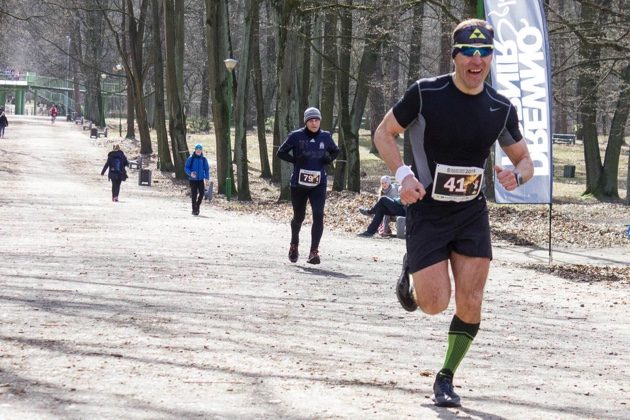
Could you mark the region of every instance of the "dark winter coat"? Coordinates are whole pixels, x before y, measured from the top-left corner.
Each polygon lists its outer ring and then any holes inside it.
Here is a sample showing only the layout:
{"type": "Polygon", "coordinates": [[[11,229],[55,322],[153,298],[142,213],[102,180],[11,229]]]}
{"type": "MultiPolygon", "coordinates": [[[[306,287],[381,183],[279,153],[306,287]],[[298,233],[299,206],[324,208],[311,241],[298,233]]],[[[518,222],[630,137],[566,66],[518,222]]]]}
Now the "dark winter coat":
{"type": "Polygon", "coordinates": [[[300,174],[302,170],[306,170],[312,173],[319,173],[320,184],[326,184],[327,180],[326,168],[338,155],[340,151],[328,131],[320,130],[316,133],[312,133],[305,127],[290,133],[288,137],[278,150],[277,155],[280,159],[290,162],[294,164],[294,168],[290,183],[291,187],[304,186],[300,181],[300,174]]]}
{"type": "Polygon", "coordinates": [[[127,179],[126,167],[128,167],[129,163],[125,155],[121,150],[109,152],[107,160],[101,172],[101,176],[109,169],[108,179],[113,180],[118,180],[123,181],[127,179]]]}
{"type": "Polygon", "coordinates": [[[6,115],[3,112],[1,116],[0,114],[0,127],[7,127],[9,125],[8,122],[6,115]]]}

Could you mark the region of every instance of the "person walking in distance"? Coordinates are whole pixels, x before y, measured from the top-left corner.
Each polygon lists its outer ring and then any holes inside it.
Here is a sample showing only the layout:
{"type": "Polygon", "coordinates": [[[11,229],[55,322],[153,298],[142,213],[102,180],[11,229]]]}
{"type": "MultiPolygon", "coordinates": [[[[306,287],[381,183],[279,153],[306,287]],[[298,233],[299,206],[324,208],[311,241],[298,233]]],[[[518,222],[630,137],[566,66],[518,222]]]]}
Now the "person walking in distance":
{"type": "Polygon", "coordinates": [[[441,370],[437,373],[433,387],[435,404],[439,406],[460,406],[461,402],[453,387],[453,377],[479,329],[483,294],[492,255],[487,205],[482,191],[484,167],[492,146],[497,140],[514,166],[509,168],[494,166],[497,181],[508,191],[514,190],[533,177],[534,171],[527,144],[520,131],[517,111],[507,98],[485,83],[492,62],[494,29],[485,20],[469,19],[457,25],[452,35],[453,44],[451,53],[455,69],[453,73],[419,80],[411,85],[400,100],[387,113],[375,133],[375,144],[388,167],[394,172],[401,186],[400,195],[403,204],[407,204],[407,252],[403,260],[403,269],[396,287],[397,298],[405,310],[413,311],[418,307],[427,314],[437,314],[447,309],[451,295],[450,264],[455,288],[455,313],[450,324],[446,357],[441,370]],[[409,129],[414,162],[410,167],[403,164],[395,137],[409,129]]]}
{"type": "Polygon", "coordinates": [[[314,264],[320,264],[319,246],[324,228],[324,210],[326,197],[327,177],[326,167],[339,155],[339,149],[334,142],[330,133],[320,129],[321,113],[317,108],[311,107],[305,110],[303,119],[305,126],[290,133],[278,150],[277,157],[293,164],[293,171],[290,183],[293,217],[291,221],[291,239],[288,257],[291,262],[296,263],[299,257],[299,234],[305,215],[307,202],[310,202],[313,220],[311,232],[311,245],[307,263],[314,264]]]}
{"type": "Polygon", "coordinates": [[[56,104],[52,104],[52,105],[49,112],[51,118],[51,122],[53,125],[55,121],[58,114],[58,111],[56,106],[54,105],[56,104]]]}
{"type": "Polygon", "coordinates": [[[8,120],[6,116],[4,108],[0,108],[0,138],[4,138],[5,134],[5,130],[8,125],[8,120]]]}
{"type": "Polygon", "coordinates": [[[193,215],[199,215],[200,211],[200,206],[203,200],[205,189],[205,185],[210,181],[210,167],[207,159],[203,153],[203,146],[196,143],[193,154],[189,156],[185,164],[185,172],[188,177],[191,190],[192,212],[193,215]]]}
{"type": "Polygon", "coordinates": [[[103,175],[108,171],[108,177],[112,184],[112,202],[118,202],[121,183],[127,179],[126,167],[128,167],[129,163],[126,156],[118,144],[113,144],[113,150],[109,152],[107,160],[100,174],[103,175]]]}

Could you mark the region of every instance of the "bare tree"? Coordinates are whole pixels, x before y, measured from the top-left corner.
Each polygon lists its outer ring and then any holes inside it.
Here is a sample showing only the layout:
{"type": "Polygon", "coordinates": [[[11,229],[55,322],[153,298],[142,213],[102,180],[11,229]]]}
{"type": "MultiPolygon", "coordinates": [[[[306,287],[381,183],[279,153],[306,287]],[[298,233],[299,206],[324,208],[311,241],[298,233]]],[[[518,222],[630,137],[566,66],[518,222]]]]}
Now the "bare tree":
{"type": "Polygon", "coordinates": [[[153,40],[153,63],[155,112],[156,116],[154,125],[157,139],[158,157],[160,164],[160,169],[163,171],[174,172],[174,167],[170,152],[166,127],[166,116],[164,100],[164,64],[162,48],[161,21],[160,16],[161,0],[152,0],[152,18],[153,40]]]}
{"type": "Polygon", "coordinates": [[[223,60],[228,57],[228,40],[227,9],[226,0],[206,0],[206,27],[208,54],[208,62],[210,90],[214,128],[216,139],[217,179],[219,193],[226,193],[225,185],[228,171],[232,180],[232,168],[227,165],[228,114],[227,93],[227,72],[223,60]]]}
{"type": "Polygon", "coordinates": [[[189,155],[186,137],[186,116],[184,112],[182,101],[183,93],[183,55],[184,23],[183,19],[184,9],[184,0],[163,0],[166,56],[166,77],[167,99],[169,110],[169,129],[175,174],[178,179],[186,179],[184,164],[189,155]]]}

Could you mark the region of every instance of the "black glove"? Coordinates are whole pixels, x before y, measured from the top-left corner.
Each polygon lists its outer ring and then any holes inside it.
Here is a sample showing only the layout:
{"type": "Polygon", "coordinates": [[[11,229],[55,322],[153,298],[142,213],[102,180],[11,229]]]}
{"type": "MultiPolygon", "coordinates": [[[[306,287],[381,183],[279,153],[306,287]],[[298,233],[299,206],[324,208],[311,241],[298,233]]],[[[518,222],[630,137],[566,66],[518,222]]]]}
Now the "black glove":
{"type": "Polygon", "coordinates": [[[324,164],[330,164],[333,160],[331,154],[327,151],[326,150],[321,158],[321,162],[324,164]]]}

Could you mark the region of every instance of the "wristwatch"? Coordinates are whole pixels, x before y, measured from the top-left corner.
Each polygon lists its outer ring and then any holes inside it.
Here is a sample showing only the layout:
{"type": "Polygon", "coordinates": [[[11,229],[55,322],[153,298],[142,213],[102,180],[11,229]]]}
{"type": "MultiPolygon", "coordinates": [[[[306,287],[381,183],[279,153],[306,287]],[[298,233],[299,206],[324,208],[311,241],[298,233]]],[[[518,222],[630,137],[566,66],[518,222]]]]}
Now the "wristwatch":
{"type": "Polygon", "coordinates": [[[515,171],[513,173],[515,177],[517,186],[521,186],[524,182],[524,181],[521,174],[515,171]]]}

